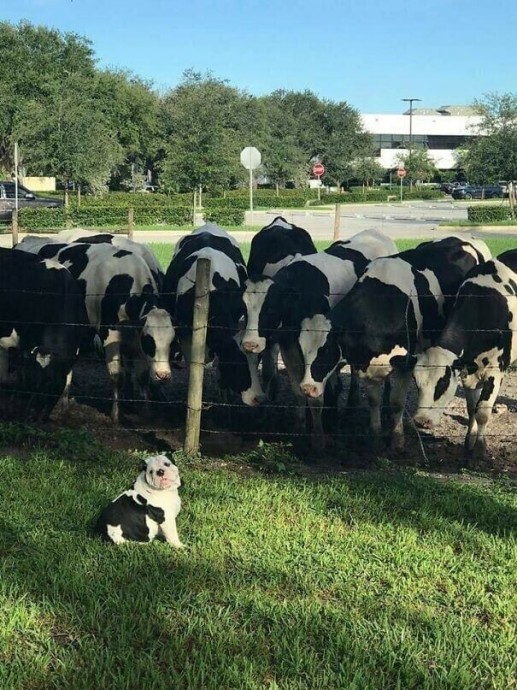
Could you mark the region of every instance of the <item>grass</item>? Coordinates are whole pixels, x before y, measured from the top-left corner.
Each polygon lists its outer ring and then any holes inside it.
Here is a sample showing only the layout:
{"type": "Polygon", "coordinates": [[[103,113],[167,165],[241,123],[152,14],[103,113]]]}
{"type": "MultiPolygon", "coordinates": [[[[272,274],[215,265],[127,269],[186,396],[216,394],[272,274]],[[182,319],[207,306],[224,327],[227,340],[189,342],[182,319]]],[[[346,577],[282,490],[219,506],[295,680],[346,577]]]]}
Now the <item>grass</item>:
{"type": "Polygon", "coordinates": [[[440,223],[440,227],[446,229],[449,227],[474,227],[472,228],[481,227],[515,227],[517,224],[517,220],[493,221],[489,223],[479,223],[466,220],[456,219],[458,220],[452,220],[445,223],[440,223]]]}
{"type": "MultiPolygon", "coordinates": [[[[484,238],[484,240],[489,247],[495,257],[508,249],[512,249],[517,247],[517,239],[513,238],[484,238]]],[[[174,244],[170,243],[148,243],[153,250],[161,264],[165,267],[169,265],[174,249],[174,244]]],[[[397,239],[395,241],[400,251],[414,247],[424,240],[420,239],[397,239]]],[[[250,246],[250,242],[240,242],[239,244],[245,258],[249,257],[250,246]]],[[[315,243],[318,250],[323,250],[332,242],[328,241],[316,241],[315,243]]]]}
{"type": "MultiPolygon", "coordinates": [[[[109,546],[92,537],[89,527],[103,505],[133,482],[138,464],[135,454],[109,452],[84,435],[74,442],[57,434],[49,447],[38,434],[32,440],[33,450],[2,453],[0,468],[3,522],[0,538],[0,685],[2,690],[119,688],[268,689],[427,690],[508,690],[516,687],[517,539],[517,494],[511,484],[500,481],[441,481],[430,476],[386,471],[310,478],[288,472],[268,475],[250,470],[242,457],[237,467],[208,461],[179,462],[185,485],[178,531],[189,547],[181,553],[164,544],[109,546]]],[[[277,452],[272,446],[266,451],[269,459],[277,452]]],[[[285,461],[286,448],[277,451],[285,461]]]]}

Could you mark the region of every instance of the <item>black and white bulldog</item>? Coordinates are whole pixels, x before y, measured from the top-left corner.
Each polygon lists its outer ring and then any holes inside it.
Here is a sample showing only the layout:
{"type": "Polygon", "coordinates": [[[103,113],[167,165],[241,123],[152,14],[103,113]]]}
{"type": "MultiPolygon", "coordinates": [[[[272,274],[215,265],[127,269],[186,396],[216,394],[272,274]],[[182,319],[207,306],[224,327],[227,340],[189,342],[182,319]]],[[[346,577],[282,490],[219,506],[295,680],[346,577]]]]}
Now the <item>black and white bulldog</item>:
{"type": "Polygon", "coordinates": [[[150,542],[159,535],[163,536],[167,543],[178,548],[183,546],[179,538],[176,525],[176,518],[180,511],[182,504],[177,490],[181,484],[178,469],[165,455],[149,456],[145,461],[145,466],[132,487],[120,495],[104,508],[97,521],[96,530],[102,537],[116,544],[123,543],[127,541],[150,542]]]}

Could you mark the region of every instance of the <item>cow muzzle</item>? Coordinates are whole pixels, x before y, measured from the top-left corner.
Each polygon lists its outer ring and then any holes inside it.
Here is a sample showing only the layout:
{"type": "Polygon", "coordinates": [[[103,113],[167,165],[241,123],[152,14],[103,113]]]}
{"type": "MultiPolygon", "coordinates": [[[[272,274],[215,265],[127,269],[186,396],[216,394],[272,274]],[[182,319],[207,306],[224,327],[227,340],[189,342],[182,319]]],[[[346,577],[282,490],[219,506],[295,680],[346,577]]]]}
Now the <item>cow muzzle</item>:
{"type": "Polygon", "coordinates": [[[155,370],[153,376],[154,380],[158,382],[165,382],[170,380],[171,378],[171,370],[169,369],[158,369],[160,370],[155,370]]]}
{"type": "Polygon", "coordinates": [[[423,429],[432,429],[435,425],[435,421],[428,416],[424,414],[416,414],[413,419],[414,422],[417,427],[423,429]]]}
{"type": "Polygon", "coordinates": [[[312,398],[317,398],[321,396],[323,392],[322,387],[314,382],[308,383],[302,383],[300,386],[301,390],[307,397],[312,398]]]}

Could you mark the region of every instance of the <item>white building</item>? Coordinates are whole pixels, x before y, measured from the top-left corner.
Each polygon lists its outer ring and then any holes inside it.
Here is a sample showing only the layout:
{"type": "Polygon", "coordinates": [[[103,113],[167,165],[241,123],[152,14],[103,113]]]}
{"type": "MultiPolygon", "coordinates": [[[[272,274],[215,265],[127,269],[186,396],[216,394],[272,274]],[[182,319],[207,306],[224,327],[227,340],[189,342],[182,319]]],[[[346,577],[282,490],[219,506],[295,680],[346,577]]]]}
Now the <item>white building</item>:
{"type": "MultiPolygon", "coordinates": [[[[426,148],[438,169],[446,170],[458,167],[454,153],[467,139],[479,134],[480,117],[469,106],[443,106],[435,110],[420,108],[412,108],[412,139],[414,148],[426,148]]],[[[373,134],[379,163],[386,169],[391,169],[398,166],[397,156],[408,154],[410,123],[409,109],[403,114],[361,114],[364,129],[373,134]]]]}

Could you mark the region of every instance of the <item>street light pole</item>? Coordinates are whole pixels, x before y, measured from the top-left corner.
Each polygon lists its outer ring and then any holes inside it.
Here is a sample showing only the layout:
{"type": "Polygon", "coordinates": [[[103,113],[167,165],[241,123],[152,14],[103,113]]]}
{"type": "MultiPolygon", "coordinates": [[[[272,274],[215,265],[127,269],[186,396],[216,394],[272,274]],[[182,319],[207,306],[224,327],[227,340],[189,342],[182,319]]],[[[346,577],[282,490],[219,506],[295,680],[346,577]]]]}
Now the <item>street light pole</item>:
{"type": "Polygon", "coordinates": [[[413,180],[411,164],[412,156],[412,124],[413,106],[413,102],[419,102],[422,100],[418,98],[404,98],[400,100],[405,102],[409,102],[409,158],[410,180],[410,189],[412,189],[412,184],[413,180]]]}

